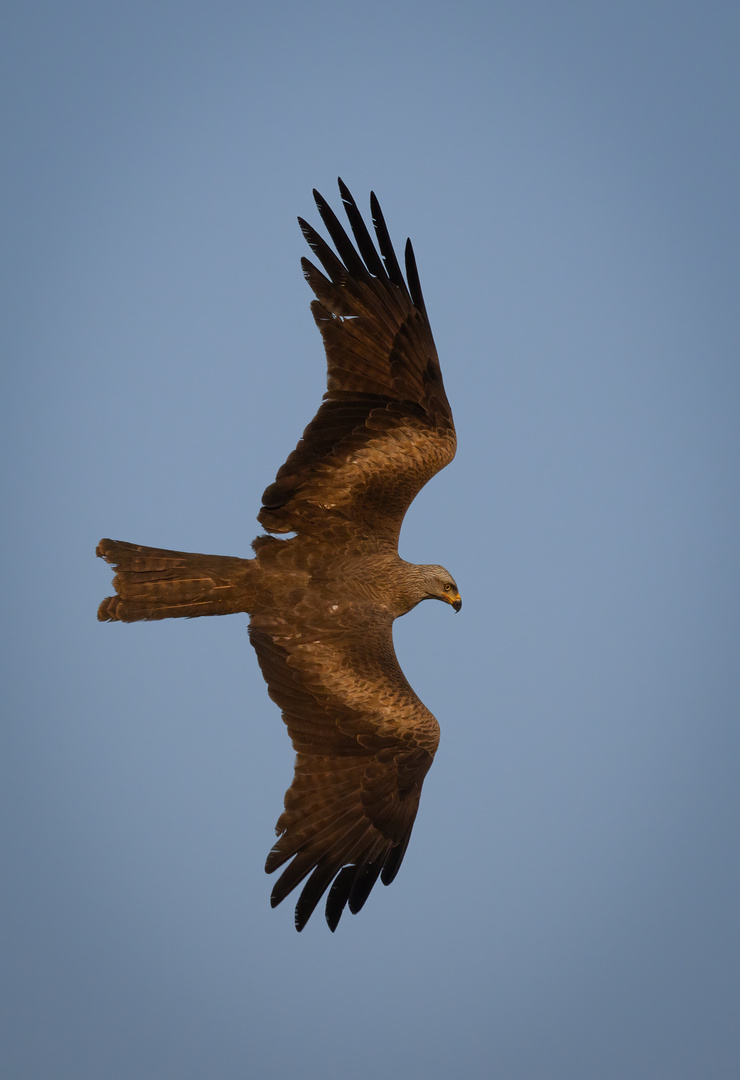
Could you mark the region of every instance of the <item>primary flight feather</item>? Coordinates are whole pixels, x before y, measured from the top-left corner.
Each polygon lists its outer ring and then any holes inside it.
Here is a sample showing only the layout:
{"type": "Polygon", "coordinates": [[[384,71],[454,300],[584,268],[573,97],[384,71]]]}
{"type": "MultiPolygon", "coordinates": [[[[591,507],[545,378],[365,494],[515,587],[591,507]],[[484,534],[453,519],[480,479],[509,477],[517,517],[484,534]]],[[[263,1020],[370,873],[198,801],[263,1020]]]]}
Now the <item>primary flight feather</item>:
{"type": "Polygon", "coordinates": [[[295,773],[276,827],[278,838],[266,861],[267,873],[282,869],[270,896],[273,907],[303,882],[294,917],[300,931],[327,890],[325,918],[333,931],[345,907],[359,912],[378,877],[388,885],[396,875],[408,845],[424,781],[439,743],[439,726],[403,676],[392,642],[392,622],[424,599],[440,599],[459,611],[462,603],[456,583],[443,567],[407,563],[398,556],[398,535],[407,509],[422,486],[454,457],[456,438],[410,241],[406,242],[404,278],[375,195],[370,198],[377,247],[346,185],[338,181],[354,243],[320,194],[313,194],[335,251],[300,217],[301,230],[324,272],[303,258],[303,272],[316,297],[310,306],[324,342],[328,364],[327,391],[318,412],[264,494],[258,520],[267,532],[253,541],[254,558],[200,555],[102,539],[96,553],[115,567],[115,596],[105,599],[97,612],[100,621],[131,621],[237,613],[249,614],[249,634],[271,697],[280,707],[296,752],[295,773]]]}

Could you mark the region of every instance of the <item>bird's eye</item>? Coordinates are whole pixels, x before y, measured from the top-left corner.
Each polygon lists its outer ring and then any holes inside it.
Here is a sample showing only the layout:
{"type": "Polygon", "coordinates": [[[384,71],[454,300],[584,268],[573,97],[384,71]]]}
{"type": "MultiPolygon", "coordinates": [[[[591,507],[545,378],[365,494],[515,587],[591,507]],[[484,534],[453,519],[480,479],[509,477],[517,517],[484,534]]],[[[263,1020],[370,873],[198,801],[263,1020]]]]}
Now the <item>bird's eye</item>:
{"type": "Polygon", "coordinates": [[[444,591],[450,592],[448,591],[450,591],[452,587],[450,583],[446,583],[444,586],[444,591]]]}

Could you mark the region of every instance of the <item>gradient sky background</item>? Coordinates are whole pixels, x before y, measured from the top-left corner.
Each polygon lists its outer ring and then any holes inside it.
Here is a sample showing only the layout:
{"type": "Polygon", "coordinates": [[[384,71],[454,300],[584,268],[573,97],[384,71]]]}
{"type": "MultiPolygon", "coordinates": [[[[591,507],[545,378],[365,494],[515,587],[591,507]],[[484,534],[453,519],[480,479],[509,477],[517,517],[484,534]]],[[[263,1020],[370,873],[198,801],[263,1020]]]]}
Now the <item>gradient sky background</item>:
{"type": "Polygon", "coordinates": [[[736,3],[693,2],[305,3],[30,2],[3,14],[3,567],[2,891],[3,1077],[104,1080],[461,1077],[512,1080],[730,1080],[740,1069],[738,512],[740,15],[736,3]],[[364,209],[376,189],[398,249],[411,234],[460,440],[457,460],[423,491],[404,524],[402,555],[449,566],[464,593],[463,613],[426,603],[396,625],[397,652],[411,682],[442,723],[442,740],[401,875],[331,936],[320,913],[297,936],[290,903],[271,912],[263,866],[292,770],[292,751],[238,617],[128,626],[95,623],[112,575],[93,555],[100,536],[199,551],[248,555],[261,493],[313,414],[323,392],[324,358],[298,262],[306,250],[295,215],[319,224],[312,186],[339,208],[338,173],[364,209]]]}

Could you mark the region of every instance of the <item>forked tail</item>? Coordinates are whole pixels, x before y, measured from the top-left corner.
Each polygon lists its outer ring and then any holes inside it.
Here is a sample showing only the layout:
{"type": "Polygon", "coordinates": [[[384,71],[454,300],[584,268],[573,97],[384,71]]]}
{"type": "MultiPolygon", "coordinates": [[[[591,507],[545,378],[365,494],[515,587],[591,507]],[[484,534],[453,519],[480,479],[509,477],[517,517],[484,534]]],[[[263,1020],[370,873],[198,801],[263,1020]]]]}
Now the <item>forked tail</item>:
{"type": "Polygon", "coordinates": [[[114,567],[117,573],[112,582],[117,595],[104,599],[98,610],[98,621],[128,621],[229,614],[249,611],[251,591],[249,580],[254,565],[253,561],[236,557],[195,554],[141,546],[103,538],[95,552],[114,567]]]}

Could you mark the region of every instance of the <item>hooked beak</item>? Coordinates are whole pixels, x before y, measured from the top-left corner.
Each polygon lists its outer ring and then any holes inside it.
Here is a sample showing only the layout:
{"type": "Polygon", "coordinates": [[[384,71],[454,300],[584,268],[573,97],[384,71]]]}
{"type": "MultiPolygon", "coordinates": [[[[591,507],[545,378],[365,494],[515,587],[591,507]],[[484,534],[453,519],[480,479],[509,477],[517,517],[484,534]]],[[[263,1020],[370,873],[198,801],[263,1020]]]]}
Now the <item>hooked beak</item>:
{"type": "Polygon", "coordinates": [[[456,613],[460,611],[462,606],[462,601],[458,593],[456,600],[451,601],[451,605],[456,613]]]}

